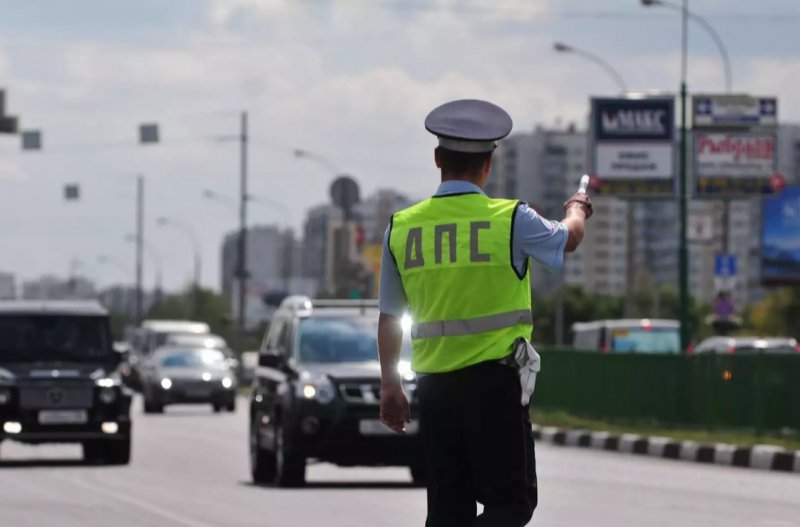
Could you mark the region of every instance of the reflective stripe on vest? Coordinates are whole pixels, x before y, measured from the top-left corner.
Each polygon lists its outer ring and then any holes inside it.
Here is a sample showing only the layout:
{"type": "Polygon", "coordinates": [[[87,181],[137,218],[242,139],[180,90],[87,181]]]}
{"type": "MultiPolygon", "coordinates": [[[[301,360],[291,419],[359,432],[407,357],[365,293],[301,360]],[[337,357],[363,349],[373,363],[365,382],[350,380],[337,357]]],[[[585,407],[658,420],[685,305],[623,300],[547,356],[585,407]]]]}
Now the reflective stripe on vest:
{"type": "Polygon", "coordinates": [[[412,328],[412,338],[418,339],[442,337],[470,335],[509,328],[521,324],[533,324],[532,313],[528,310],[516,310],[492,315],[469,319],[426,322],[415,324],[412,328]]]}

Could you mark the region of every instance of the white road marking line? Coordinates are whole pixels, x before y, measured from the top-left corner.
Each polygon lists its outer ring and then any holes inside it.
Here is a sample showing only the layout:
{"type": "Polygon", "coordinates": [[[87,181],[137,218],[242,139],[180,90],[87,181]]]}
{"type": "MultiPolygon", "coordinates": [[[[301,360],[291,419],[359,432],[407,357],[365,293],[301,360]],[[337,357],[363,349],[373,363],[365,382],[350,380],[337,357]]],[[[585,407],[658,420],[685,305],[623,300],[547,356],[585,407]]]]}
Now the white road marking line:
{"type": "Polygon", "coordinates": [[[62,476],[54,475],[53,477],[69,483],[106,496],[139,508],[187,527],[216,527],[215,525],[209,524],[189,517],[183,516],[144,501],[112,491],[104,487],[87,483],[84,481],[76,480],[62,476]]]}

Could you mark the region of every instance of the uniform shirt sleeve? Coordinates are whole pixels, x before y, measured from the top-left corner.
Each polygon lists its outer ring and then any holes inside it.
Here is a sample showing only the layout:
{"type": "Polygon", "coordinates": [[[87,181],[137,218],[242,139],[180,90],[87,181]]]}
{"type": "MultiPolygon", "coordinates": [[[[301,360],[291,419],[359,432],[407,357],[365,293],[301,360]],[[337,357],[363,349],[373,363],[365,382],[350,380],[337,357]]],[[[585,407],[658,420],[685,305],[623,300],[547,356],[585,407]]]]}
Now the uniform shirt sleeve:
{"type": "Polygon", "coordinates": [[[518,274],[522,274],[526,268],[525,264],[529,256],[551,270],[558,270],[563,267],[564,253],[569,234],[566,226],[559,222],[546,219],[541,216],[524,202],[516,209],[514,221],[513,244],[514,266],[518,274]]]}
{"type": "Polygon", "coordinates": [[[381,266],[380,289],[379,308],[381,312],[399,317],[403,315],[407,307],[407,299],[397,266],[394,258],[389,248],[389,237],[391,230],[391,224],[387,229],[384,237],[381,266]]]}

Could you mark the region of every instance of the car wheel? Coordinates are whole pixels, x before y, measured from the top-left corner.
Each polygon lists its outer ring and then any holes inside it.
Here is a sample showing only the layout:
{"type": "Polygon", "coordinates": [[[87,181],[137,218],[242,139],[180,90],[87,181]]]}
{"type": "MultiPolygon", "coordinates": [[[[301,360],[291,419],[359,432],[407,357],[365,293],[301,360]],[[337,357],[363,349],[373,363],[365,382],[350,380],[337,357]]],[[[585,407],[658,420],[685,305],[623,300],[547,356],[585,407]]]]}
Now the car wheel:
{"type": "Polygon", "coordinates": [[[220,413],[222,410],[222,406],[223,405],[214,403],[213,405],[212,403],[213,412],[216,413],[220,413]]]}
{"type": "Polygon", "coordinates": [[[130,463],[131,447],[131,437],[128,435],[120,439],[92,440],[83,442],[83,454],[84,460],[88,463],[100,463],[112,465],[126,465],[130,463]]]}
{"type": "Polygon", "coordinates": [[[236,403],[235,399],[226,404],[226,409],[227,411],[233,413],[236,411],[236,403]]]}
{"type": "Polygon", "coordinates": [[[276,462],[274,453],[262,448],[260,444],[259,434],[257,424],[254,417],[250,424],[249,445],[251,475],[254,483],[259,484],[269,484],[275,482],[276,468],[276,462]]]}
{"type": "Polygon", "coordinates": [[[409,466],[409,470],[411,475],[412,481],[415,486],[424,487],[427,483],[427,468],[423,461],[416,461],[409,466]]]}
{"type": "Polygon", "coordinates": [[[276,470],[275,485],[282,487],[297,487],[305,485],[306,458],[294,450],[288,437],[288,430],[280,423],[276,426],[275,437],[275,448],[276,470]]]}
{"type": "Polygon", "coordinates": [[[149,399],[145,396],[144,403],[144,414],[158,414],[163,413],[164,409],[164,405],[149,399]]]}

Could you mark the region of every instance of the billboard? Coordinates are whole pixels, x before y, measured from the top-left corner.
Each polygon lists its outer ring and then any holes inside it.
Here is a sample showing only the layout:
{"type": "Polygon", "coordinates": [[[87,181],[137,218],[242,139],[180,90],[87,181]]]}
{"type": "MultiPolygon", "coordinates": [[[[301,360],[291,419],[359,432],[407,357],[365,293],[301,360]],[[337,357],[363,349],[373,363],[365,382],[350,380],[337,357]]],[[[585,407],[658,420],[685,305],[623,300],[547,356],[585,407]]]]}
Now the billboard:
{"type": "Polygon", "coordinates": [[[762,282],[766,285],[800,285],[800,186],[786,187],[780,194],[764,199],[763,215],[761,274],[762,282]]]}
{"type": "Polygon", "coordinates": [[[699,197],[740,197],[756,194],[775,193],[782,185],[782,177],[776,173],[777,152],[775,131],[777,124],[777,99],[773,97],[755,97],[742,94],[738,95],[720,94],[716,95],[696,95],[692,97],[693,131],[693,161],[695,192],[699,197]]]}
{"type": "Polygon", "coordinates": [[[593,185],[595,193],[636,197],[658,197],[673,196],[675,187],[674,138],[674,102],[672,98],[657,97],[640,99],[624,98],[595,98],[591,99],[592,123],[592,153],[594,178],[593,185]]]}
{"type": "Polygon", "coordinates": [[[694,131],[694,169],[698,194],[718,194],[727,195],[768,193],[772,191],[770,180],[776,170],[776,138],[773,133],[755,132],[725,133],[698,131],[694,131]]]}

